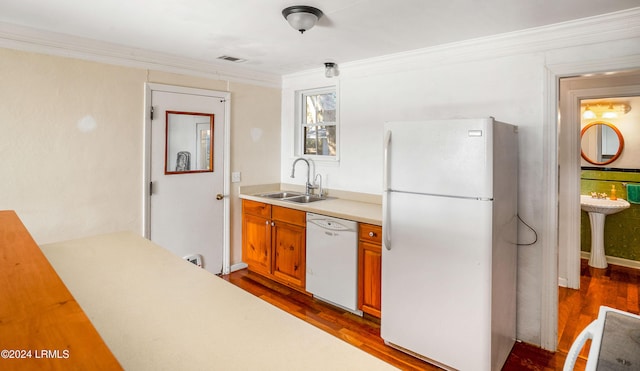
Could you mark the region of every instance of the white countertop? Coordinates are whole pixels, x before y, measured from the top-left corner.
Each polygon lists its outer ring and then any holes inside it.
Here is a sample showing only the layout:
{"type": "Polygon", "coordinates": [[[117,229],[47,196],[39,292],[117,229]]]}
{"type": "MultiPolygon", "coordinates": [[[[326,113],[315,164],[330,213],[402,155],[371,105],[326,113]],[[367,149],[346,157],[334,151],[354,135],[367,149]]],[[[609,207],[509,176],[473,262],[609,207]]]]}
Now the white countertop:
{"type": "Polygon", "coordinates": [[[282,188],[278,185],[264,185],[258,186],[242,187],[240,191],[240,198],[261,202],[293,209],[361,222],[381,226],[382,224],[382,207],[380,202],[380,196],[370,195],[362,195],[346,192],[332,192],[329,199],[325,200],[308,203],[296,203],[258,196],[262,193],[273,192],[281,190],[292,190],[288,188],[282,188]]]}
{"type": "Polygon", "coordinates": [[[390,365],[246,292],[218,277],[178,257],[149,241],[132,233],[117,233],[40,246],[43,252],[125,370],[374,370],[393,369],[390,365]]]}

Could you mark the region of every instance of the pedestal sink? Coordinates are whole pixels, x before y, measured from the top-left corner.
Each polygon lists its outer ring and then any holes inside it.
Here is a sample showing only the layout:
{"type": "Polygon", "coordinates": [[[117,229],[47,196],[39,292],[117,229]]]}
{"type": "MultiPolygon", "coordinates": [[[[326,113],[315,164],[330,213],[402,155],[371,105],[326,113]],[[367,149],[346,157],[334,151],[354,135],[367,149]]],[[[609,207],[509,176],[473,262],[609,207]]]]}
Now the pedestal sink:
{"type": "Polygon", "coordinates": [[[597,268],[606,268],[607,264],[604,249],[604,227],[606,215],[610,215],[626,209],[630,207],[629,201],[621,199],[614,200],[593,198],[587,195],[581,195],[580,201],[582,210],[586,211],[589,215],[591,230],[591,253],[588,265],[597,268]]]}

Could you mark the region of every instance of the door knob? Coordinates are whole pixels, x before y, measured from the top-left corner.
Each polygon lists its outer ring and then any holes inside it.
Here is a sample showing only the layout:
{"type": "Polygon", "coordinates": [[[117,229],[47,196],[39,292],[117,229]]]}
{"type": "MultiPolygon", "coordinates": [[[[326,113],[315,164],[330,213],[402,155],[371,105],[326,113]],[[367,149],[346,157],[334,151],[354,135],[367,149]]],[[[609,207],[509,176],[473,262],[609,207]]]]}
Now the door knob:
{"type": "Polygon", "coordinates": [[[225,196],[221,194],[217,194],[216,196],[216,200],[222,200],[224,197],[225,196]]]}

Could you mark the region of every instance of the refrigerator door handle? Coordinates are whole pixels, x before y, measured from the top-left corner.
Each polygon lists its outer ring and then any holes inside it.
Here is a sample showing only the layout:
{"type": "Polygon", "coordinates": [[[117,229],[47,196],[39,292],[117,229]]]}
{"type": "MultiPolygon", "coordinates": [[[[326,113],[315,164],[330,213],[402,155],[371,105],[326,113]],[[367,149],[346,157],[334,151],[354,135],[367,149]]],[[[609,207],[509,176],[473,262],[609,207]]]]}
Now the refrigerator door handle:
{"type": "Polygon", "coordinates": [[[383,217],[383,238],[385,247],[387,250],[391,250],[391,241],[389,229],[390,221],[389,198],[388,178],[390,171],[390,154],[389,152],[391,148],[391,130],[388,130],[385,135],[384,149],[383,172],[383,208],[384,212],[383,217]]]}
{"type": "Polygon", "coordinates": [[[388,202],[389,196],[389,192],[385,192],[383,195],[383,207],[384,211],[382,224],[383,228],[382,227],[383,243],[385,247],[389,252],[391,249],[391,237],[389,228],[390,224],[390,213],[389,200],[388,202]]]}
{"type": "Polygon", "coordinates": [[[388,180],[390,169],[389,170],[390,164],[389,159],[390,155],[389,150],[390,152],[391,146],[391,138],[392,134],[391,130],[388,130],[385,135],[384,145],[383,164],[383,190],[386,191],[388,190],[388,180]]]}

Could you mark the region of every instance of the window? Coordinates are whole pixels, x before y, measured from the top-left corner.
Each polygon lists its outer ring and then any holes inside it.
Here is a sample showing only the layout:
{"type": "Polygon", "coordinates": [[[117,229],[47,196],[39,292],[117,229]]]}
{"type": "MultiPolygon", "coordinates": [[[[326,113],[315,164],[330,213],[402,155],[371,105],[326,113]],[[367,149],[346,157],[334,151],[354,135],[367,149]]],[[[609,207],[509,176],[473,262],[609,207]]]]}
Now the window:
{"type": "Polygon", "coordinates": [[[300,104],[297,122],[297,136],[299,144],[299,149],[298,154],[306,156],[312,156],[327,159],[337,159],[338,149],[337,142],[337,100],[335,87],[319,89],[304,91],[299,93],[299,100],[300,104]]]}

